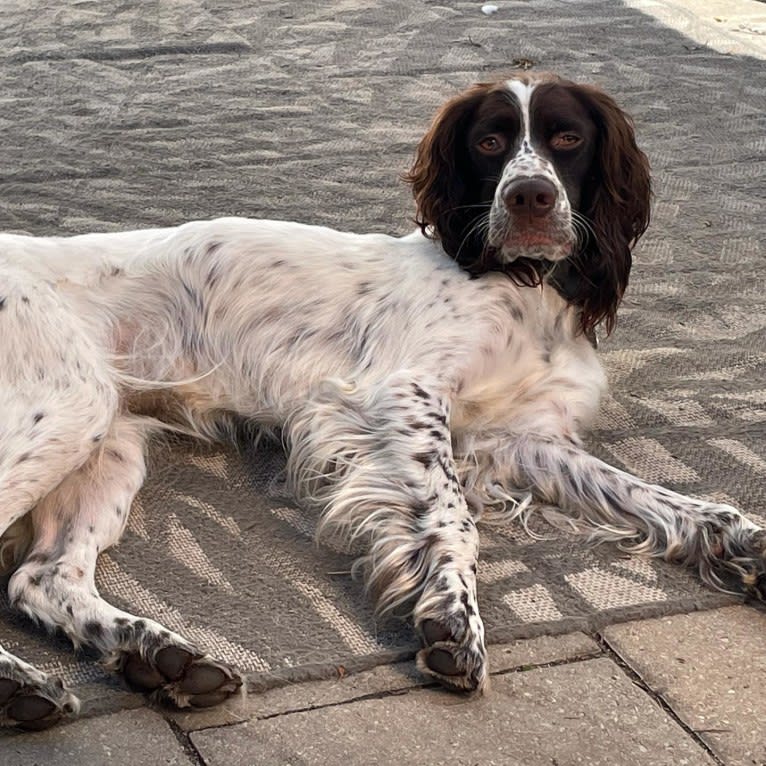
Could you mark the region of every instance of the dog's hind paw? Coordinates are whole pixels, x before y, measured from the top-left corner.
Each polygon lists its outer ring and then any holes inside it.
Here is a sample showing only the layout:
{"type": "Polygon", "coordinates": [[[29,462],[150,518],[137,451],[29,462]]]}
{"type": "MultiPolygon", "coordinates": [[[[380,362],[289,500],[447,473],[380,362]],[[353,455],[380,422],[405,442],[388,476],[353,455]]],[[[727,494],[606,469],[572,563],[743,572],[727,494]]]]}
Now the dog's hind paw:
{"type": "Polygon", "coordinates": [[[59,679],[48,677],[32,668],[0,666],[0,726],[11,727],[32,731],[45,729],[59,722],[62,718],[76,714],[79,709],[79,702],[76,697],[66,690],[59,679]]]}
{"type": "Polygon", "coordinates": [[[142,656],[137,652],[124,652],[116,662],[117,669],[133,689],[149,694],[159,702],[168,703],[180,708],[203,708],[217,705],[239,692],[243,683],[242,677],[232,668],[207,656],[196,654],[184,648],[170,645],[160,649],[150,658],[142,656]]]}

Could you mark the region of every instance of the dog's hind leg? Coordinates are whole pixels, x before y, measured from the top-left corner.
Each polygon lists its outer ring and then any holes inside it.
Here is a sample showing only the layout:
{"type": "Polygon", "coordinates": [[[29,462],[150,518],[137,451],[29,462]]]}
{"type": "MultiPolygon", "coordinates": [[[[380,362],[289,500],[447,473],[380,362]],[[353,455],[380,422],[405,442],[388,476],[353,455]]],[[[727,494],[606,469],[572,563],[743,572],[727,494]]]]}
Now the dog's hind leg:
{"type": "Polygon", "coordinates": [[[324,508],[323,525],[345,536],[364,541],[368,550],[358,563],[365,575],[367,587],[381,613],[411,608],[416,630],[424,646],[417,659],[421,670],[439,679],[447,688],[480,692],[487,683],[487,666],[483,624],[478,611],[476,587],[478,532],[459,484],[453,459],[449,427],[449,401],[437,385],[402,373],[392,377],[372,393],[328,382],[321,392],[288,422],[287,436],[290,444],[288,471],[298,495],[324,508]]]}
{"type": "MultiPolygon", "coordinates": [[[[107,431],[116,407],[117,397],[107,365],[79,318],[67,307],[52,286],[43,281],[32,281],[0,262],[0,450],[0,569],[5,570],[14,566],[29,541],[25,517],[35,505],[88,459],[107,431]]],[[[77,711],[77,699],[64,689],[60,681],[46,675],[0,647],[0,726],[16,726],[34,730],[53,724],[63,715],[77,711]]]]}
{"type": "Polygon", "coordinates": [[[130,686],[182,707],[190,706],[203,707],[219,703],[239,689],[242,680],[235,671],[207,656],[183,638],[154,621],[137,617],[113,607],[98,595],[94,578],[98,554],[118,542],[126,523],[131,503],[145,476],[144,449],[147,431],[144,419],[133,416],[117,416],[99,450],[81,467],[38,504],[32,513],[33,543],[26,558],[11,579],[9,590],[12,604],[48,627],[61,629],[76,645],[88,645],[99,651],[111,667],[122,673],[130,686]]]}
{"type": "Polygon", "coordinates": [[[11,726],[28,730],[39,730],[49,727],[66,715],[76,713],[79,708],[79,701],[64,688],[60,680],[49,676],[0,647],[0,726],[11,726]]]}
{"type": "Polygon", "coordinates": [[[117,396],[110,369],[88,330],[51,285],[31,281],[15,273],[0,262],[0,435],[0,536],[70,473],[84,463],[106,432],[117,406],[117,396]]]}

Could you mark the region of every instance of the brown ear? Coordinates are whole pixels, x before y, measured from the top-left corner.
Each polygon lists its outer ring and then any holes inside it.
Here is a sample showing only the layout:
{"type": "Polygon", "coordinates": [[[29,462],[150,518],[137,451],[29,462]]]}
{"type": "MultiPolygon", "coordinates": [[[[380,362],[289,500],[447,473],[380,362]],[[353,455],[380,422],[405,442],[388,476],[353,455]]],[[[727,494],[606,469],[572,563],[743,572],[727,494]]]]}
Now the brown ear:
{"type": "Polygon", "coordinates": [[[598,146],[591,173],[585,187],[580,211],[587,219],[593,230],[585,248],[573,259],[572,270],[587,276],[589,284],[583,284],[579,301],[583,310],[582,320],[584,329],[589,330],[603,320],[608,334],[613,328],[617,309],[626,288],[632,263],[631,250],[648,226],[650,217],[651,191],[648,159],[636,144],[632,121],[611,98],[595,87],[574,86],[574,93],[588,109],[598,128],[598,146]]]}
{"type": "Polygon", "coordinates": [[[417,208],[416,221],[426,235],[441,242],[446,252],[460,262],[475,258],[474,248],[465,241],[476,214],[470,207],[472,188],[465,147],[466,135],[474,112],[492,86],[488,84],[478,84],[449,101],[438,112],[429,130],[420,142],[410,171],[404,175],[404,180],[411,184],[417,208]]]}

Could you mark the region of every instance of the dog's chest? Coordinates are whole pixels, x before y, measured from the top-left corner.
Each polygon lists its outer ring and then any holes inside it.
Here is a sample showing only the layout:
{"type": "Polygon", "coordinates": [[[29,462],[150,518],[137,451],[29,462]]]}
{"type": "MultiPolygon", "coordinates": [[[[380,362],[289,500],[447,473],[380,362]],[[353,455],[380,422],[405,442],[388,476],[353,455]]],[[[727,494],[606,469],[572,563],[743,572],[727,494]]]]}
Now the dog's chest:
{"type": "Polygon", "coordinates": [[[528,301],[513,304],[522,308],[502,332],[494,334],[492,341],[480,346],[474,359],[457,386],[452,415],[452,430],[459,431],[550,429],[553,433],[574,435],[593,420],[606,384],[604,371],[590,342],[577,330],[578,316],[550,288],[542,292],[529,290],[528,301]]]}

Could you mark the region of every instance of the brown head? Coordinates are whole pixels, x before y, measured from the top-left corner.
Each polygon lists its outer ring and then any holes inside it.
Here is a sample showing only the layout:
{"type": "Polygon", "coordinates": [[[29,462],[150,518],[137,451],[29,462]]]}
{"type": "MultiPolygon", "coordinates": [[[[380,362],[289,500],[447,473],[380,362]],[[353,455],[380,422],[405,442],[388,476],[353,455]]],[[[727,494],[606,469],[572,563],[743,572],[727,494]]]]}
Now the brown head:
{"type": "Polygon", "coordinates": [[[497,269],[526,284],[536,284],[546,275],[566,298],[581,308],[583,330],[589,330],[603,320],[609,332],[629,277],[632,247],[648,226],[651,195],[648,160],[636,144],[632,122],[610,97],[592,86],[579,85],[550,75],[540,75],[476,85],[444,105],[418,147],[415,161],[406,178],[412,185],[417,205],[417,221],[427,235],[439,240],[447,253],[473,274],[497,269]]]}

